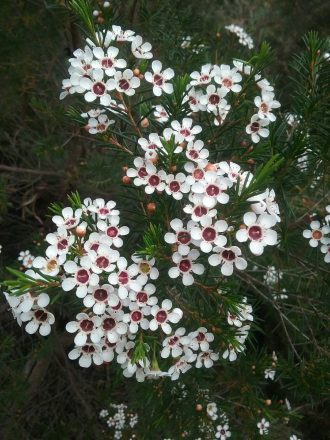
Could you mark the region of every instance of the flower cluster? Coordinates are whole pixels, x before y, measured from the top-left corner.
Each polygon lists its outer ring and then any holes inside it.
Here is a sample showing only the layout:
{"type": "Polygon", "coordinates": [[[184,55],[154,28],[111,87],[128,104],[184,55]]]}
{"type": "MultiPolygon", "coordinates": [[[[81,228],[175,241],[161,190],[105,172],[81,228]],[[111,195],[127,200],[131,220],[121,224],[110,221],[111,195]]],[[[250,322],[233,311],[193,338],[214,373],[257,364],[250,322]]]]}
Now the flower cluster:
{"type": "Polygon", "coordinates": [[[264,371],[264,375],[265,379],[269,379],[273,381],[275,377],[276,372],[275,368],[276,368],[277,357],[275,352],[273,352],[272,357],[272,362],[271,367],[266,368],[264,371]]]}
{"type": "Polygon", "coordinates": [[[310,223],[310,229],[305,229],[303,232],[303,236],[307,239],[309,239],[309,245],[314,248],[318,247],[320,244],[320,249],[324,256],[324,260],[326,263],[330,263],[330,205],[326,206],[326,212],[329,214],[326,214],[322,223],[319,221],[313,219],[310,223]]]}
{"type": "MultiPolygon", "coordinates": [[[[113,437],[115,440],[119,440],[127,437],[124,437],[124,434],[129,434],[138,423],[138,415],[135,413],[129,411],[127,405],[123,404],[110,404],[109,407],[111,414],[110,416],[109,410],[105,409],[101,410],[99,414],[100,419],[105,421],[109,429],[113,430],[113,437]]],[[[130,438],[134,438],[134,436],[130,438]]]]}
{"type": "Polygon", "coordinates": [[[244,45],[242,46],[246,46],[250,49],[254,49],[254,44],[253,40],[250,35],[247,34],[245,30],[241,27],[237,25],[231,24],[224,27],[228,30],[228,31],[237,35],[240,44],[244,45]]]}
{"type": "MultiPolygon", "coordinates": [[[[120,214],[114,201],[106,202],[102,199],[92,200],[88,198],[74,208],[70,207],[59,209],[52,219],[57,227],[56,231],[46,236],[47,247],[44,257],[38,256],[33,261],[33,270],[28,270],[25,275],[36,282],[38,288],[44,285],[46,289],[52,285],[65,292],[75,292],[76,301],[85,309],[76,315],[76,319],[66,324],[66,331],[75,335],[74,339],[75,347],[68,353],[71,360],[77,359],[81,368],[113,361],[114,357],[120,365],[126,378],[136,375],[138,382],[147,377],[171,376],[173,381],[191,368],[193,363],[199,368],[204,366],[208,369],[219,356],[210,349],[209,344],[214,338],[213,334],[207,332],[206,328],[200,328],[184,337],[185,329],[180,327],[172,335],[172,326],[181,320],[183,313],[179,308],[173,308],[172,303],[168,298],[159,302],[154,283],[160,275],[154,258],[149,259],[134,255],[128,260],[118,252],[123,246],[123,239],[129,232],[129,227],[120,225],[120,214]],[[154,332],[159,330],[169,336],[164,340],[161,355],[163,359],[174,358],[175,362],[166,373],[151,365],[145,354],[137,356],[137,352],[141,353],[141,347],[146,349],[147,344],[140,344],[143,332],[154,332]],[[136,340],[136,334],[140,332],[140,339],[136,340]]],[[[25,328],[29,334],[38,331],[43,336],[48,335],[55,320],[54,315],[45,309],[51,301],[47,293],[36,294],[32,291],[17,296],[5,295],[19,324],[28,322],[25,328]]]]}
{"type": "MultiPolygon", "coordinates": [[[[171,68],[164,69],[160,61],[154,60],[151,65],[151,71],[146,71],[143,76],[137,66],[143,61],[153,58],[152,47],[149,42],[143,42],[142,37],[129,30],[124,30],[119,26],[113,25],[111,30],[96,33],[97,45],[87,38],[84,49],[77,49],[69,60],[70,66],[68,70],[70,77],[63,80],[62,87],[63,91],[60,95],[60,100],[71,94],[83,94],[85,101],[99,103],[108,111],[112,113],[125,112],[124,96],[129,97],[133,96],[143,80],[152,84],[152,90],[155,96],[159,96],[163,93],[173,93],[173,85],[169,82],[175,75],[171,68]]],[[[105,109],[102,112],[96,109],[81,116],[90,118],[87,125],[88,131],[93,134],[104,132],[113,121],[109,121],[108,117],[104,114],[105,109]]]]}
{"type": "Polygon", "coordinates": [[[32,266],[33,261],[35,257],[33,256],[29,250],[25,250],[27,251],[21,251],[17,259],[22,262],[22,266],[27,269],[31,268],[32,266]]]}
{"type": "Polygon", "coordinates": [[[164,239],[173,249],[172,259],[174,266],[170,268],[168,273],[171,278],[181,278],[184,285],[189,286],[194,283],[194,278],[203,274],[206,266],[196,261],[209,253],[208,262],[210,266],[219,267],[222,275],[229,276],[233,274],[234,269],[243,270],[248,266],[240,247],[233,243],[234,238],[239,243],[249,242],[250,251],[255,255],[262,255],[265,246],[277,244],[277,233],[273,228],[280,219],[274,191],[268,189],[264,192],[249,198],[250,210],[243,215],[243,225],[229,215],[224,216],[224,207],[230,203],[235,203],[235,197],[250,185],[253,180],[252,173],[243,171],[238,164],[231,162],[212,163],[208,161],[209,152],[202,141],[195,138],[202,130],[201,126],[193,124],[192,118],[184,118],[181,122],[176,120],[171,122],[171,128],[164,128],[162,135],[151,133],[148,138],[140,138],[138,142],[144,156],[134,158],[134,168],[127,169],[127,175],[136,187],[143,187],[146,194],[160,193],[164,192],[176,200],[183,201],[183,217],[187,214],[186,224],[180,217],[170,221],[171,230],[165,234],[164,239]],[[181,170],[175,174],[168,173],[162,159],[170,156],[184,156],[184,162],[181,170]]]}

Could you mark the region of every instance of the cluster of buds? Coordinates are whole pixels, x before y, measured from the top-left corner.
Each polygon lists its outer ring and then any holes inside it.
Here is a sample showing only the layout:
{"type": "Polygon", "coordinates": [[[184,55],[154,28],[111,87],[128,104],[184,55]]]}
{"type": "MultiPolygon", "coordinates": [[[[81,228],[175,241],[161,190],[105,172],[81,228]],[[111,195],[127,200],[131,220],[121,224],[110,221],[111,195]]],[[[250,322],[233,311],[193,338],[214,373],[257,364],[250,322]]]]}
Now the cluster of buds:
{"type": "Polygon", "coordinates": [[[237,25],[232,24],[230,25],[225,26],[225,29],[234,34],[238,37],[239,41],[239,43],[243,45],[243,46],[247,46],[250,50],[254,48],[254,43],[252,37],[241,27],[237,25]]]}

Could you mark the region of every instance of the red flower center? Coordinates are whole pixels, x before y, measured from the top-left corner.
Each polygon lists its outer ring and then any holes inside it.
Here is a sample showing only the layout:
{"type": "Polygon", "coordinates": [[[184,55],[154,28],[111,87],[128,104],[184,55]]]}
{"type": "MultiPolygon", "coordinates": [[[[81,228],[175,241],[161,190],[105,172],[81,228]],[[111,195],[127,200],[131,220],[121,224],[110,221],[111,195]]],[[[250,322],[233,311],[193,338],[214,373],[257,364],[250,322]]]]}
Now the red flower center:
{"type": "Polygon", "coordinates": [[[204,341],[206,337],[205,334],[206,333],[199,332],[196,338],[198,342],[200,342],[204,341]]]}
{"type": "Polygon", "coordinates": [[[95,351],[95,347],[92,345],[84,345],[81,349],[84,353],[88,354],[90,353],[94,353],[95,351]]]}
{"type": "Polygon", "coordinates": [[[113,238],[117,236],[119,232],[117,228],[113,226],[110,227],[106,229],[108,230],[106,232],[109,237],[113,238]]]}
{"type": "Polygon", "coordinates": [[[96,289],[94,293],[94,297],[97,301],[102,302],[103,302],[108,298],[108,294],[107,290],[103,289],[96,289]]]}
{"type": "Polygon", "coordinates": [[[219,95],[215,94],[213,94],[209,96],[209,100],[210,104],[215,105],[219,104],[220,100],[220,99],[219,95]]]}
{"type": "Polygon", "coordinates": [[[156,315],[155,317],[158,322],[160,323],[164,323],[167,319],[167,312],[164,310],[159,310],[156,315]]]}
{"type": "Polygon", "coordinates": [[[197,206],[194,210],[194,212],[197,217],[201,217],[207,214],[208,211],[206,210],[208,209],[203,206],[197,206]]]}
{"type": "Polygon", "coordinates": [[[104,256],[101,256],[96,259],[96,263],[97,267],[101,268],[103,269],[108,267],[110,263],[109,259],[108,258],[104,256]]]}
{"type": "Polygon", "coordinates": [[[179,338],[177,336],[173,336],[169,341],[169,345],[172,346],[176,345],[177,341],[178,343],[179,338]]]}
{"type": "Polygon", "coordinates": [[[260,226],[254,225],[255,226],[251,226],[248,231],[248,234],[251,240],[259,240],[262,236],[262,230],[260,226]]]}
{"type": "Polygon", "coordinates": [[[103,328],[105,331],[109,331],[116,327],[116,323],[115,319],[111,318],[105,318],[103,322],[103,328]]]}
{"type": "Polygon", "coordinates": [[[158,86],[162,86],[164,82],[162,75],[158,74],[155,74],[153,78],[154,84],[158,86]]]}
{"type": "Polygon", "coordinates": [[[199,155],[198,151],[197,151],[193,149],[191,149],[190,151],[189,149],[188,156],[191,157],[193,159],[198,159],[199,155]]]}
{"type": "Polygon", "coordinates": [[[186,231],[179,231],[177,235],[177,241],[181,243],[182,244],[188,244],[190,242],[191,238],[190,233],[189,233],[186,231]]]}
{"type": "Polygon", "coordinates": [[[170,182],[169,187],[172,192],[178,192],[180,190],[180,186],[179,182],[175,181],[171,181],[173,182],[170,182]]]}
{"type": "Polygon", "coordinates": [[[98,212],[100,213],[98,214],[105,215],[106,215],[110,213],[110,209],[106,207],[101,207],[103,208],[100,208],[98,212]]]}
{"type": "Polygon", "coordinates": [[[107,68],[111,68],[113,65],[113,61],[109,58],[104,58],[101,62],[102,67],[107,68]]]}
{"type": "Polygon", "coordinates": [[[128,90],[130,86],[129,82],[125,79],[121,79],[120,81],[119,79],[119,87],[123,90],[128,90]]]}
{"type": "Polygon", "coordinates": [[[229,261],[233,261],[235,258],[235,253],[233,251],[229,250],[224,250],[221,255],[222,255],[223,258],[229,261]]]}
{"type": "Polygon", "coordinates": [[[127,272],[126,271],[122,271],[118,276],[118,280],[119,284],[125,285],[126,284],[127,284],[129,280],[129,276],[127,272]]]}
{"type": "Polygon", "coordinates": [[[184,137],[188,137],[191,133],[191,131],[187,128],[182,128],[184,129],[180,130],[180,135],[181,133],[184,137]]]}
{"type": "Polygon", "coordinates": [[[179,265],[179,269],[183,272],[187,272],[191,269],[192,265],[190,261],[191,260],[185,259],[184,259],[180,261],[179,265]]]}
{"type": "Polygon", "coordinates": [[[90,274],[89,276],[89,272],[85,269],[79,269],[77,272],[76,277],[77,281],[82,284],[86,284],[89,280],[90,274]]]}
{"type": "Polygon", "coordinates": [[[66,239],[62,239],[58,242],[57,246],[58,250],[63,250],[67,248],[68,244],[68,240],[66,239]]]}
{"type": "Polygon", "coordinates": [[[213,184],[209,185],[206,189],[206,193],[210,196],[217,196],[220,192],[220,191],[219,187],[213,184]]]}
{"type": "Polygon", "coordinates": [[[224,78],[222,82],[223,86],[227,88],[230,88],[233,84],[232,80],[228,78],[224,78]]]}
{"type": "Polygon", "coordinates": [[[148,300],[148,294],[146,292],[142,291],[141,291],[137,293],[136,298],[138,302],[142,303],[146,303],[148,300]]]}
{"type": "Polygon", "coordinates": [[[158,186],[160,182],[160,178],[156,175],[151,175],[149,179],[149,183],[150,185],[155,187],[158,186]]]}
{"type": "Polygon", "coordinates": [[[82,331],[87,333],[92,331],[94,327],[94,325],[93,321],[86,319],[85,319],[80,322],[80,327],[82,331]]]}
{"type": "Polygon", "coordinates": [[[193,177],[197,180],[199,180],[203,179],[204,175],[204,171],[200,169],[195,169],[193,173],[193,177]]]}
{"type": "Polygon", "coordinates": [[[34,312],[34,315],[37,320],[41,322],[45,322],[46,321],[48,316],[46,312],[42,310],[38,310],[34,312]]]}
{"type": "Polygon", "coordinates": [[[320,240],[321,239],[323,235],[321,231],[319,230],[314,230],[312,234],[312,238],[316,240],[320,240]]]}
{"type": "Polygon", "coordinates": [[[250,127],[252,132],[255,133],[259,131],[260,125],[258,122],[253,122],[250,127]]]}
{"type": "Polygon", "coordinates": [[[142,178],[147,176],[148,174],[145,167],[141,167],[138,171],[139,178],[140,177],[142,178]]]}
{"type": "Polygon", "coordinates": [[[92,89],[95,95],[102,96],[105,92],[106,88],[104,84],[102,82],[98,82],[93,85],[92,89]]]}
{"type": "Polygon", "coordinates": [[[214,228],[210,227],[208,227],[204,229],[202,233],[202,236],[205,241],[214,241],[215,237],[216,239],[217,234],[214,228]]]}
{"type": "Polygon", "coordinates": [[[143,315],[142,315],[141,311],[135,310],[137,311],[135,311],[131,313],[131,317],[132,321],[137,322],[139,322],[142,318],[143,315]]]}

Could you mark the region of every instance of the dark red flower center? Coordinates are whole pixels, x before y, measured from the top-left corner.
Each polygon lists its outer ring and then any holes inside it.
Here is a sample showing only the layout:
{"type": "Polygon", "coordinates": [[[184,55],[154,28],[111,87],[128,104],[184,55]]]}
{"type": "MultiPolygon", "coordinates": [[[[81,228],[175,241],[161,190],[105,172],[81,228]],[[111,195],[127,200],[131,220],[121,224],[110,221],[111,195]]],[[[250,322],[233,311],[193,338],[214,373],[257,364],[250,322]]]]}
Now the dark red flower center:
{"type": "Polygon", "coordinates": [[[109,58],[104,58],[101,62],[102,67],[107,68],[111,68],[113,65],[113,61],[109,58]]]}
{"type": "Polygon", "coordinates": [[[109,317],[109,318],[104,319],[103,324],[103,328],[105,331],[109,331],[116,327],[116,323],[115,319],[109,317]]]}
{"type": "Polygon", "coordinates": [[[94,297],[97,301],[102,302],[103,302],[108,298],[108,294],[107,290],[103,289],[99,288],[101,289],[96,289],[94,293],[94,297]]]}
{"type": "Polygon", "coordinates": [[[68,240],[66,239],[62,239],[58,242],[57,246],[58,250],[63,250],[67,248],[68,244],[68,240]]]}
{"type": "Polygon", "coordinates": [[[120,284],[124,285],[128,283],[129,279],[129,276],[127,272],[125,271],[121,271],[123,272],[120,272],[118,276],[118,280],[119,284],[120,284]]]}
{"type": "Polygon", "coordinates": [[[173,336],[169,341],[169,345],[172,346],[176,345],[177,341],[178,343],[179,338],[177,336],[173,336]]]}
{"type": "Polygon", "coordinates": [[[160,323],[164,323],[167,319],[167,312],[164,310],[159,310],[156,315],[155,317],[158,322],[160,323]]]}
{"type": "Polygon", "coordinates": [[[180,189],[180,183],[176,181],[172,181],[171,183],[170,181],[169,187],[172,192],[178,192],[180,189]]]}
{"type": "Polygon", "coordinates": [[[206,210],[208,209],[203,206],[197,206],[194,210],[194,212],[197,217],[201,217],[207,214],[208,211],[206,210]]]}
{"type": "Polygon", "coordinates": [[[204,229],[202,233],[202,236],[205,241],[214,241],[217,235],[217,234],[214,228],[210,227],[208,227],[204,229]]]}
{"type": "Polygon", "coordinates": [[[206,193],[210,196],[212,197],[213,196],[217,196],[220,192],[220,191],[219,187],[213,184],[209,185],[208,186],[206,189],[206,193]]]}
{"type": "Polygon", "coordinates": [[[142,318],[143,315],[142,315],[141,311],[135,310],[137,311],[135,311],[131,313],[131,317],[132,321],[137,322],[139,322],[142,318]]]}
{"type": "Polygon", "coordinates": [[[162,86],[164,82],[162,75],[158,74],[155,74],[153,78],[154,84],[158,86],[162,86]]]}
{"type": "Polygon", "coordinates": [[[146,303],[148,300],[148,294],[146,292],[142,291],[141,291],[137,293],[136,298],[138,302],[142,303],[146,303]]]}
{"type": "Polygon", "coordinates": [[[258,132],[260,127],[260,124],[257,122],[253,122],[251,125],[251,131],[254,133],[258,132]]]}
{"type": "Polygon", "coordinates": [[[94,353],[95,351],[95,347],[92,345],[84,345],[81,349],[84,353],[88,354],[90,353],[94,353]]]}
{"type": "Polygon", "coordinates": [[[156,187],[160,183],[160,179],[157,175],[153,175],[151,176],[150,176],[149,180],[149,184],[152,186],[156,187]]]}
{"type": "Polygon", "coordinates": [[[145,167],[141,167],[138,171],[139,178],[140,177],[142,178],[147,176],[148,174],[145,167]]]}
{"type": "Polygon", "coordinates": [[[86,319],[85,319],[80,322],[80,327],[82,331],[87,333],[92,331],[94,327],[94,325],[93,321],[86,319]]]}
{"type": "Polygon", "coordinates": [[[248,231],[248,234],[252,241],[253,240],[259,240],[262,236],[262,230],[260,226],[254,225],[255,226],[251,226],[248,231]]]}
{"type": "Polygon", "coordinates": [[[110,209],[106,207],[101,207],[103,208],[100,208],[98,212],[100,213],[98,214],[104,215],[108,215],[110,213],[110,209]]]}
{"type": "Polygon", "coordinates": [[[77,272],[76,277],[77,281],[82,284],[86,284],[89,280],[90,274],[89,276],[89,272],[85,269],[79,269],[77,272]]]}
{"type": "Polygon", "coordinates": [[[191,131],[187,128],[182,128],[184,129],[180,130],[180,135],[181,133],[184,137],[188,137],[191,133],[191,131]]]}
{"type": "Polygon", "coordinates": [[[219,95],[215,94],[211,94],[209,97],[209,100],[210,104],[215,105],[219,104],[220,100],[220,99],[219,95]]]}
{"type": "Polygon", "coordinates": [[[234,252],[230,250],[224,250],[221,255],[222,255],[223,258],[229,261],[233,261],[235,258],[236,257],[234,252]]]}
{"type": "Polygon", "coordinates": [[[128,90],[130,86],[129,82],[125,79],[121,79],[120,81],[119,79],[119,87],[123,90],[128,90]]]}
{"type": "Polygon", "coordinates": [[[188,156],[192,158],[193,159],[198,159],[199,155],[198,151],[197,151],[193,149],[192,149],[188,151],[188,156]]]}
{"type": "Polygon", "coordinates": [[[230,88],[233,84],[232,80],[229,78],[224,78],[222,81],[223,86],[227,88],[230,88]]]}
{"type": "Polygon", "coordinates": [[[190,233],[186,231],[179,231],[177,235],[177,241],[181,243],[182,244],[188,244],[190,242],[191,238],[190,233]]]}
{"type": "Polygon", "coordinates": [[[205,334],[206,333],[200,332],[199,332],[196,338],[198,342],[200,342],[204,341],[206,337],[205,334]]]}
{"type": "Polygon", "coordinates": [[[110,263],[109,259],[107,257],[103,256],[99,256],[96,260],[96,266],[103,269],[108,267],[110,263]]]}
{"type": "Polygon", "coordinates": [[[102,82],[98,82],[93,85],[92,89],[95,95],[102,96],[105,92],[106,88],[104,84],[102,82]]]}
{"type": "Polygon", "coordinates": [[[186,259],[184,259],[180,261],[179,265],[179,269],[183,272],[187,272],[191,269],[192,265],[190,260],[186,259]]]}
{"type": "Polygon", "coordinates": [[[45,322],[46,321],[48,316],[46,312],[42,310],[36,310],[34,313],[35,318],[39,321],[41,322],[45,322]]]}
{"type": "Polygon", "coordinates": [[[200,169],[195,169],[193,173],[193,177],[197,180],[199,180],[203,179],[204,175],[204,171],[200,169]]]}
{"type": "Polygon", "coordinates": [[[108,227],[106,232],[109,237],[113,238],[117,236],[119,232],[117,228],[113,226],[109,227],[108,227]]]}

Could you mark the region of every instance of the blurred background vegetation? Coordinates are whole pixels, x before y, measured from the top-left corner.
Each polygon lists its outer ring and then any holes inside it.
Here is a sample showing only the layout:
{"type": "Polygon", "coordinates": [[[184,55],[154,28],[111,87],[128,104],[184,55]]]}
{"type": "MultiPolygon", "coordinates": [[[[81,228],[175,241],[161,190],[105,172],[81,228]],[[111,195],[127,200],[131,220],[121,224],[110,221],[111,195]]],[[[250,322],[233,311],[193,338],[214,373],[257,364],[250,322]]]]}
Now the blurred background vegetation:
{"type": "MultiPolygon", "coordinates": [[[[72,17],[64,7],[65,1],[29,0],[1,0],[0,5],[0,71],[2,82],[0,90],[1,113],[0,150],[0,244],[4,247],[0,256],[0,277],[3,278],[3,268],[17,258],[19,251],[39,246],[40,238],[48,228],[47,207],[54,201],[64,201],[68,192],[78,189],[83,196],[118,197],[122,172],[119,166],[116,175],[112,167],[113,159],[118,160],[118,165],[126,164],[112,151],[104,150],[82,129],[70,122],[63,104],[58,100],[62,79],[66,77],[66,59],[82,42],[79,31],[72,17]]],[[[1,323],[0,370],[0,439],[91,439],[106,438],[103,427],[96,418],[101,405],[110,395],[124,400],[129,393],[144,402],[146,415],[153,405],[143,397],[150,391],[163,397],[164,419],[171,406],[171,396],[161,384],[137,385],[111,373],[104,367],[82,371],[71,366],[65,352],[71,341],[64,347],[55,334],[41,341],[30,337],[19,328],[7,312],[7,304],[0,302],[1,323]]],[[[302,49],[302,37],[309,29],[317,30],[322,37],[327,35],[330,13],[330,3],[322,0],[203,0],[161,0],[127,0],[110,2],[118,6],[117,24],[133,29],[150,41],[165,64],[171,65],[177,72],[184,72],[187,64],[190,71],[209,61],[207,49],[198,55],[181,49],[182,39],[189,35],[195,43],[219,49],[213,51],[221,61],[221,45],[225,39],[227,46],[238,47],[234,37],[225,32],[224,26],[234,23],[244,27],[258,45],[266,39],[273,49],[273,61],[269,70],[276,83],[276,95],[282,104],[289,106],[292,84],[288,80],[291,73],[289,66],[293,54],[302,49]]],[[[324,390],[323,375],[316,370],[327,368],[319,363],[313,371],[313,379],[306,384],[306,394],[310,388],[311,402],[300,425],[306,439],[326,439],[330,428],[322,395],[316,403],[312,388],[324,390]]],[[[233,381],[237,372],[251,367],[254,360],[245,358],[232,368],[233,381]]],[[[151,440],[161,438],[155,421],[154,437],[145,437],[151,440]]],[[[184,404],[182,404],[182,419],[169,424],[184,424],[184,404]]],[[[190,378],[190,388],[196,390],[196,383],[190,378]]],[[[288,438],[287,433],[280,433],[277,439],[288,438]]],[[[245,49],[241,47],[239,56],[243,58],[245,49]]],[[[208,382],[199,387],[213,387],[208,382]]]]}

